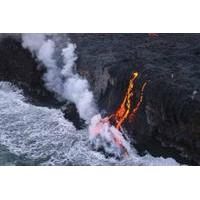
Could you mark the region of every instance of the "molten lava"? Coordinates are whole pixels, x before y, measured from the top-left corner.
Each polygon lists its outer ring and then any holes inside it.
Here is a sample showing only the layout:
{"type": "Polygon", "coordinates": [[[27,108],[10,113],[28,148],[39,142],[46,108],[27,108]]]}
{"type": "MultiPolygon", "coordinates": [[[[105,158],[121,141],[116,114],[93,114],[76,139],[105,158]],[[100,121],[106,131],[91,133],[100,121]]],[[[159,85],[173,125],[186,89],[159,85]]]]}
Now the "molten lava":
{"type": "Polygon", "coordinates": [[[143,98],[144,90],[147,84],[147,82],[143,83],[141,90],[139,99],[135,106],[132,110],[132,112],[131,113],[131,109],[133,106],[134,90],[135,83],[136,79],[138,76],[139,75],[138,72],[133,72],[131,76],[131,78],[129,82],[128,88],[124,98],[121,104],[117,110],[115,114],[111,115],[110,118],[114,118],[115,122],[115,127],[119,130],[121,127],[124,121],[129,117],[132,119],[134,117],[138,110],[143,100],[143,98]]]}
{"type": "Polygon", "coordinates": [[[143,100],[144,90],[147,84],[147,82],[144,82],[142,86],[140,96],[138,101],[135,107],[132,111],[129,117],[131,119],[133,119],[139,108],[143,100]]]}
{"type": "Polygon", "coordinates": [[[115,119],[117,123],[116,126],[117,129],[119,129],[124,121],[125,121],[128,116],[130,112],[131,106],[131,98],[133,95],[134,83],[136,82],[134,82],[138,75],[138,72],[134,72],[131,77],[131,79],[130,79],[128,88],[123,101],[119,108],[116,112],[115,115],[115,119]]]}
{"type": "Polygon", "coordinates": [[[144,90],[148,82],[144,82],[141,89],[139,99],[134,107],[134,89],[136,81],[136,79],[139,75],[138,72],[133,72],[131,75],[130,81],[129,82],[128,87],[123,100],[116,112],[108,117],[103,118],[102,119],[100,114],[96,115],[91,119],[91,123],[89,127],[90,139],[91,142],[95,150],[103,149],[107,153],[116,157],[120,158],[128,155],[129,149],[129,145],[126,141],[123,135],[122,125],[127,118],[132,119],[136,114],[143,100],[144,90]]]}

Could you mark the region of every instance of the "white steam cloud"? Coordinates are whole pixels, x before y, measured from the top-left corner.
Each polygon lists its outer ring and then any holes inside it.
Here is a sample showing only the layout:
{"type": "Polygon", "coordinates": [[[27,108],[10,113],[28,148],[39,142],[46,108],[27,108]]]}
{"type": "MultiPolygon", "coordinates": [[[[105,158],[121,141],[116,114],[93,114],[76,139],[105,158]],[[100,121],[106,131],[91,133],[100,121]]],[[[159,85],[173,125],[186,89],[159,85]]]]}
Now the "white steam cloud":
{"type": "Polygon", "coordinates": [[[102,118],[100,114],[97,114],[92,117],[90,126],[89,127],[89,138],[92,145],[95,150],[105,149],[104,150],[105,152],[115,157],[122,158],[129,154],[130,150],[130,146],[129,142],[124,139],[123,134],[122,132],[121,132],[112,125],[110,124],[109,119],[108,117],[102,118]]]}
{"type": "Polygon", "coordinates": [[[62,56],[62,64],[58,64],[57,60],[55,55],[57,46],[58,45],[54,39],[56,37],[51,37],[51,35],[45,34],[22,34],[22,43],[23,47],[29,49],[36,58],[44,64],[46,68],[46,72],[43,78],[47,89],[55,93],[59,98],[66,99],[74,103],[75,103],[80,116],[82,118],[89,122],[93,115],[95,115],[97,111],[96,106],[94,100],[93,93],[89,89],[89,85],[87,80],[82,78],[78,74],[74,72],[75,61],[77,60],[77,56],[75,53],[76,45],[72,43],[68,42],[66,47],[62,48],[61,52],[59,56],[62,56]]]}

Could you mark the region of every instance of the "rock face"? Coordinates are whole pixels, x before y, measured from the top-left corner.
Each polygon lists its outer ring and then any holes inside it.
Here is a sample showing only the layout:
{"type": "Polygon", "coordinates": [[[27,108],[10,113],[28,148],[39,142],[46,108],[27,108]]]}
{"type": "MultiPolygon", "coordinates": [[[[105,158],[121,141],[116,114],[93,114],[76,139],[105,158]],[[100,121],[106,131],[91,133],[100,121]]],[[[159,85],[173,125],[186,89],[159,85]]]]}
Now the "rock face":
{"type": "MultiPolygon", "coordinates": [[[[78,56],[77,69],[79,73],[87,78],[93,91],[100,110],[105,110],[109,113],[113,113],[119,106],[124,96],[129,80],[132,71],[139,71],[139,76],[136,83],[136,97],[139,98],[139,91],[143,82],[147,80],[149,81],[144,93],[144,100],[134,120],[132,121],[127,121],[124,125],[140,153],[143,153],[146,149],[153,155],[158,155],[174,157],[180,162],[190,164],[200,164],[200,93],[199,89],[200,85],[200,34],[159,34],[158,37],[149,37],[148,34],[70,34],[71,40],[77,44],[77,52],[78,56]]],[[[42,78],[45,69],[34,60],[29,52],[21,47],[21,41],[19,39],[3,37],[0,41],[0,80],[10,81],[23,88],[26,96],[35,104],[47,106],[60,107],[65,114],[65,117],[73,121],[77,128],[83,128],[83,122],[79,119],[74,105],[61,103],[54,98],[54,95],[46,90],[42,78]]]]}
{"type": "Polygon", "coordinates": [[[81,129],[85,125],[84,120],[80,119],[79,115],[74,104],[67,102],[60,102],[56,99],[52,93],[47,90],[44,86],[44,82],[42,78],[45,71],[45,67],[34,59],[29,51],[23,48],[21,45],[20,37],[16,37],[16,35],[8,35],[2,34],[0,37],[0,81],[8,81],[16,84],[19,88],[23,89],[24,95],[26,96],[27,100],[36,105],[43,106],[51,107],[60,108],[64,114],[65,118],[66,118],[73,122],[73,123],[77,129],[81,129]]]}
{"type": "Polygon", "coordinates": [[[89,81],[94,92],[98,104],[101,109],[105,109],[110,113],[114,112],[122,100],[127,87],[131,72],[136,71],[140,73],[137,83],[136,93],[139,97],[139,89],[144,80],[150,80],[144,92],[144,100],[133,122],[126,122],[125,126],[129,133],[136,141],[136,145],[141,152],[145,149],[156,155],[163,154],[174,156],[180,162],[192,164],[200,164],[200,95],[199,91],[200,83],[200,34],[160,34],[154,38],[148,36],[148,34],[71,34],[70,37],[77,45],[78,61],[77,65],[80,74],[86,77],[89,81]]]}
{"type": "Polygon", "coordinates": [[[26,95],[30,100],[36,104],[44,105],[51,104],[57,104],[57,102],[52,94],[44,88],[44,84],[42,78],[44,72],[41,68],[39,71],[39,65],[32,57],[30,52],[22,48],[20,38],[10,37],[4,37],[0,42],[0,81],[9,81],[17,85],[22,88],[26,95]]]}

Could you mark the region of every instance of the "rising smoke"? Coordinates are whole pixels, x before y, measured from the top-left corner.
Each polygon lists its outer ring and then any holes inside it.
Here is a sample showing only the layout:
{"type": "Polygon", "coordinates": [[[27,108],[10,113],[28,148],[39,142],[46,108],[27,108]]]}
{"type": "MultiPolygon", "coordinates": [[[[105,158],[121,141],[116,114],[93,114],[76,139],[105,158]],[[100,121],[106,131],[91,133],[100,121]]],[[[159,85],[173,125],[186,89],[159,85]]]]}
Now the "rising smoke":
{"type": "Polygon", "coordinates": [[[55,93],[57,96],[59,98],[73,102],[76,106],[81,118],[83,118],[88,124],[93,115],[97,113],[97,111],[92,92],[89,89],[89,85],[87,80],[81,77],[74,71],[75,61],[77,60],[77,56],[75,52],[76,45],[67,40],[66,47],[61,48],[60,55],[62,59],[62,64],[57,64],[59,63],[56,55],[57,49],[59,46],[58,41],[55,36],[48,34],[22,34],[22,43],[23,47],[29,49],[34,56],[41,62],[43,63],[46,68],[46,72],[43,77],[44,82],[47,89],[55,93]]]}
{"type": "Polygon", "coordinates": [[[129,145],[123,137],[122,133],[109,123],[109,121],[102,119],[100,115],[96,115],[97,111],[94,101],[93,95],[89,88],[88,82],[75,72],[74,68],[77,57],[75,53],[76,45],[68,41],[65,47],[60,47],[61,40],[59,40],[59,36],[43,34],[22,34],[22,44],[24,48],[28,48],[32,52],[33,56],[36,56],[39,61],[43,63],[46,68],[46,72],[43,77],[45,84],[46,88],[51,91],[55,93],[59,98],[66,99],[72,102],[76,105],[78,111],[81,118],[85,119],[87,123],[90,123],[89,130],[90,137],[90,141],[95,150],[104,149],[106,153],[115,157],[122,157],[129,152],[129,145]],[[60,57],[62,58],[62,63],[58,62],[60,57]]]}
{"type": "Polygon", "coordinates": [[[96,150],[103,150],[108,155],[113,156],[117,158],[122,158],[126,156],[130,153],[130,146],[129,142],[125,140],[122,133],[116,128],[112,125],[110,124],[109,119],[108,117],[102,118],[100,114],[96,114],[98,115],[93,116],[91,120],[91,123],[89,127],[89,132],[90,136],[89,138],[93,148],[96,150]]]}

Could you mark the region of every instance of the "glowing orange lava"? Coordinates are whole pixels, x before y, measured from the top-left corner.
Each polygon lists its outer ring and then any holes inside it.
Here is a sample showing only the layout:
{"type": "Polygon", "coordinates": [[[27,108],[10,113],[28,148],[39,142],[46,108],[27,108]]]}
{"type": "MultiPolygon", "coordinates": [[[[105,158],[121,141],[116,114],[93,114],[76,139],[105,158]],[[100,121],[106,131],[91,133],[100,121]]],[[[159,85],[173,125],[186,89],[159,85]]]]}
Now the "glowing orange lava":
{"type": "MultiPolygon", "coordinates": [[[[133,72],[130,79],[127,90],[121,104],[114,114],[110,115],[109,117],[101,118],[100,114],[96,115],[92,118],[90,127],[89,128],[90,136],[92,140],[98,136],[104,138],[102,139],[108,142],[102,142],[102,147],[107,151],[106,149],[114,146],[110,144],[108,148],[108,144],[113,143],[115,147],[117,147],[119,151],[116,151],[118,152],[113,154],[119,156],[119,154],[124,157],[129,155],[129,144],[124,137],[122,126],[126,119],[133,119],[135,116],[137,112],[140,107],[143,100],[144,90],[148,82],[144,82],[142,85],[140,93],[138,100],[135,100],[136,97],[134,92],[135,88],[136,80],[138,76],[138,72],[133,72]]],[[[97,142],[96,147],[97,145],[97,150],[99,147],[99,142],[97,142]]],[[[95,142],[92,143],[95,144],[95,142]]]]}
{"type": "Polygon", "coordinates": [[[139,101],[137,103],[135,107],[132,111],[129,117],[131,119],[133,119],[139,108],[143,100],[144,90],[147,84],[147,82],[146,82],[144,83],[143,84],[141,90],[139,101]]]}
{"type": "Polygon", "coordinates": [[[131,109],[133,106],[132,101],[133,101],[135,81],[139,74],[137,73],[139,72],[133,72],[131,76],[131,78],[129,82],[128,88],[124,98],[120,106],[115,113],[108,118],[114,117],[116,123],[115,126],[118,130],[122,127],[121,126],[126,119],[130,116],[132,118],[134,117],[138,110],[143,100],[143,98],[144,90],[147,84],[147,82],[145,82],[142,86],[139,99],[136,105],[132,110],[132,112],[131,113],[131,109]]]}
{"type": "Polygon", "coordinates": [[[118,129],[120,128],[122,123],[125,121],[129,114],[131,107],[131,97],[133,96],[134,82],[138,75],[138,72],[134,72],[131,77],[131,79],[130,79],[128,88],[123,101],[119,108],[116,112],[115,115],[115,119],[117,123],[116,126],[117,130],[118,129]]]}

